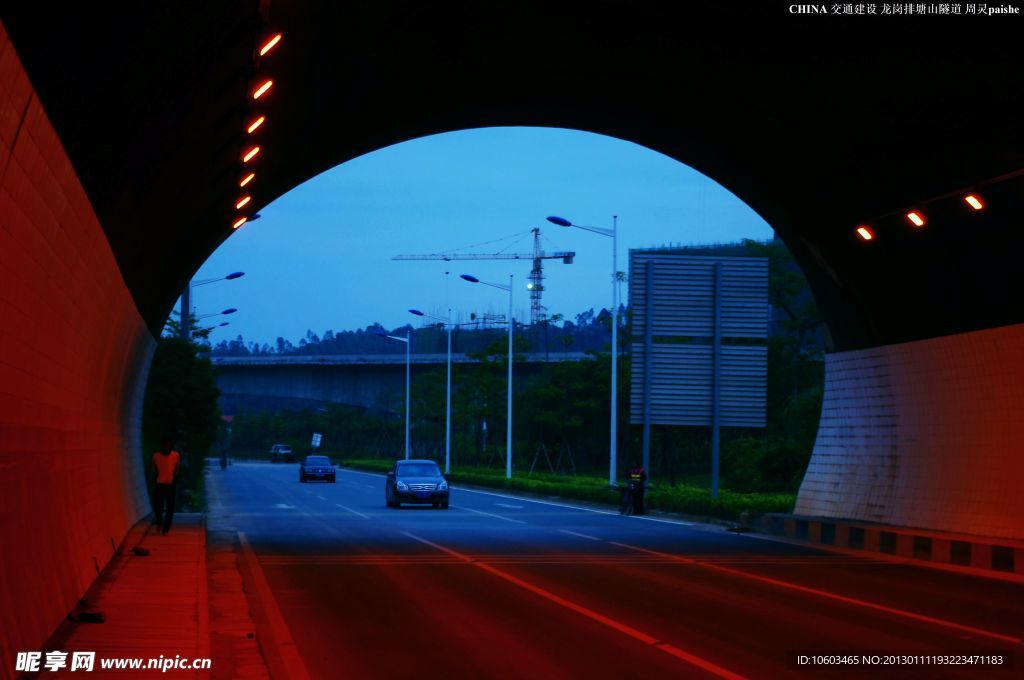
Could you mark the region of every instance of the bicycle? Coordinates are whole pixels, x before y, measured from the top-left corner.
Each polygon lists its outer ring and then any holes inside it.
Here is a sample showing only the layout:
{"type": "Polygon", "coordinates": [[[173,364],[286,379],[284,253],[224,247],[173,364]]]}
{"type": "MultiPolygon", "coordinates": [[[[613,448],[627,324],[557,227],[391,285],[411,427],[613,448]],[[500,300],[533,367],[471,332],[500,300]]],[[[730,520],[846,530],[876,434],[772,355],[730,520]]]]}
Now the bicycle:
{"type": "Polygon", "coordinates": [[[630,483],[620,488],[621,495],[620,512],[621,515],[628,516],[632,515],[634,510],[634,504],[633,497],[634,487],[633,483],[630,483]]]}

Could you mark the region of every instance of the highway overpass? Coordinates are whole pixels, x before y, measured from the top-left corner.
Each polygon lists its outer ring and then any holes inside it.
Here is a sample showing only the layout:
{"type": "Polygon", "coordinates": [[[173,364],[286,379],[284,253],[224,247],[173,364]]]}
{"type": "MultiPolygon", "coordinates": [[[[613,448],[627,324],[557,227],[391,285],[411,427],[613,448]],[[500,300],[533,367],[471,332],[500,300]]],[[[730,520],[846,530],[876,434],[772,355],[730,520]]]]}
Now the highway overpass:
{"type": "MultiPolygon", "coordinates": [[[[355,406],[375,412],[395,412],[404,398],[406,355],[368,354],[356,355],[214,357],[221,409],[225,414],[232,415],[242,411],[276,411],[282,409],[300,410],[330,403],[355,406]]],[[[580,352],[558,352],[545,355],[541,353],[520,355],[516,364],[517,373],[521,375],[545,363],[564,361],[578,361],[589,356],[580,352]]],[[[423,370],[447,366],[447,354],[414,354],[411,369],[412,380],[423,370]]],[[[471,364],[479,361],[460,353],[452,353],[452,364],[471,364]]]]}

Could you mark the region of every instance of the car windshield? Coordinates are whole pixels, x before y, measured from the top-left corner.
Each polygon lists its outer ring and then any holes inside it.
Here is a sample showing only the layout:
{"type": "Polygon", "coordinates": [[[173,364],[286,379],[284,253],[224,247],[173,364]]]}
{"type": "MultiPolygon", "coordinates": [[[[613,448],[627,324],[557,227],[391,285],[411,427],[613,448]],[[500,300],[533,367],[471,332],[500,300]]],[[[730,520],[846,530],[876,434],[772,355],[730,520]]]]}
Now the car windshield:
{"type": "Polygon", "coordinates": [[[437,477],[441,474],[437,465],[433,463],[406,463],[398,466],[397,473],[400,476],[423,477],[437,477]]]}
{"type": "Polygon", "coordinates": [[[307,456],[305,463],[308,465],[329,465],[331,464],[328,458],[324,456],[307,456]]]}
{"type": "Polygon", "coordinates": [[[291,453],[291,448],[287,446],[281,446],[277,447],[278,452],[287,453],[291,453]]]}

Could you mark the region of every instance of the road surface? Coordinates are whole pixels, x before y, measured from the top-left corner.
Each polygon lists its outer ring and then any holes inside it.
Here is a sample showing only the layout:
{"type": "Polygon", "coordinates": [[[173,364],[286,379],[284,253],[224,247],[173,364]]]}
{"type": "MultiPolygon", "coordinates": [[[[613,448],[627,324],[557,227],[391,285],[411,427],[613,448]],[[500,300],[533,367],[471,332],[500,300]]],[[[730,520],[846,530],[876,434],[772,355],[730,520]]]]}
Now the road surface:
{"type": "Polygon", "coordinates": [[[255,552],[274,603],[311,678],[620,678],[1021,677],[1024,585],[928,569],[893,562],[821,552],[704,526],[647,518],[627,517],[558,500],[547,502],[454,487],[449,511],[422,507],[385,508],[383,476],[339,469],[337,484],[298,483],[297,465],[252,463],[208,472],[211,532],[241,532],[255,552]],[[1003,666],[964,665],[922,666],[920,655],[1002,655],[1003,666]],[[916,666],[872,666],[896,656],[915,655],[916,666]],[[857,665],[800,665],[800,654],[819,661],[857,660],[857,665]]]}

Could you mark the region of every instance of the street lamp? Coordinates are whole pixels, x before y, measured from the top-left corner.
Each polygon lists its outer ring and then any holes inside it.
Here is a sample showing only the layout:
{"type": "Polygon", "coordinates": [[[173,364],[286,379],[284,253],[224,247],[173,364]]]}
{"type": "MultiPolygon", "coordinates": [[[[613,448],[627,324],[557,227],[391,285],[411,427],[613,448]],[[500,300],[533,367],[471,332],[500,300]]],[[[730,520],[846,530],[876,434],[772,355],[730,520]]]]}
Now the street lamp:
{"type": "Polygon", "coordinates": [[[191,334],[191,292],[192,288],[199,286],[226,280],[231,280],[238,279],[246,274],[240,271],[230,273],[222,277],[198,280],[196,281],[190,280],[183,292],[181,298],[180,314],[181,330],[181,337],[186,340],[190,340],[191,334]]]}
{"type": "Polygon", "coordinates": [[[204,314],[196,317],[196,321],[197,321],[216,316],[226,315],[230,315],[235,313],[238,311],[237,308],[228,308],[221,311],[222,312],[204,314]]]}
{"type": "Polygon", "coordinates": [[[617,216],[613,216],[613,228],[609,229],[576,224],[565,218],[556,216],[548,216],[547,220],[556,225],[569,228],[573,227],[612,238],[612,324],[611,371],[610,424],[610,453],[609,484],[615,486],[617,476],[617,337],[618,315],[617,234],[617,216]]]}
{"type": "Polygon", "coordinates": [[[506,454],[506,478],[510,479],[512,475],[512,449],[513,413],[513,332],[514,328],[513,309],[513,275],[509,274],[509,284],[492,283],[481,280],[474,276],[462,274],[460,278],[471,283],[481,284],[509,292],[508,325],[508,360],[507,399],[507,431],[506,454]]]}
{"type": "Polygon", "coordinates": [[[191,286],[192,288],[217,282],[227,280],[234,280],[242,277],[246,274],[243,272],[234,272],[224,276],[207,279],[195,280],[191,281],[191,286]]]}
{"type": "Polygon", "coordinates": [[[410,441],[409,437],[410,429],[410,388],[411,382],[410,378],[411,352],[411,331],[408,330],[405,337],[390,335],[382,331],[377,331],[376,335],[386,338],[406,343],[406,396],[405,419],[405,435],[404,456],[407,461],[410,457],[410,441]]]}
{"type": "Polygon", "coordinates": [[[447,375],[446,398],[446,423],[445,446],[445,472],[447,475],[450,471],[451,414],[451,387],[452,365],[452,334],[451,309],[448,310],[448,318],[441,318],[428,314],[416,309],[409,309],[410,313],[417,316],[431,318],[441,322],[447,327],[447,375]]]}

